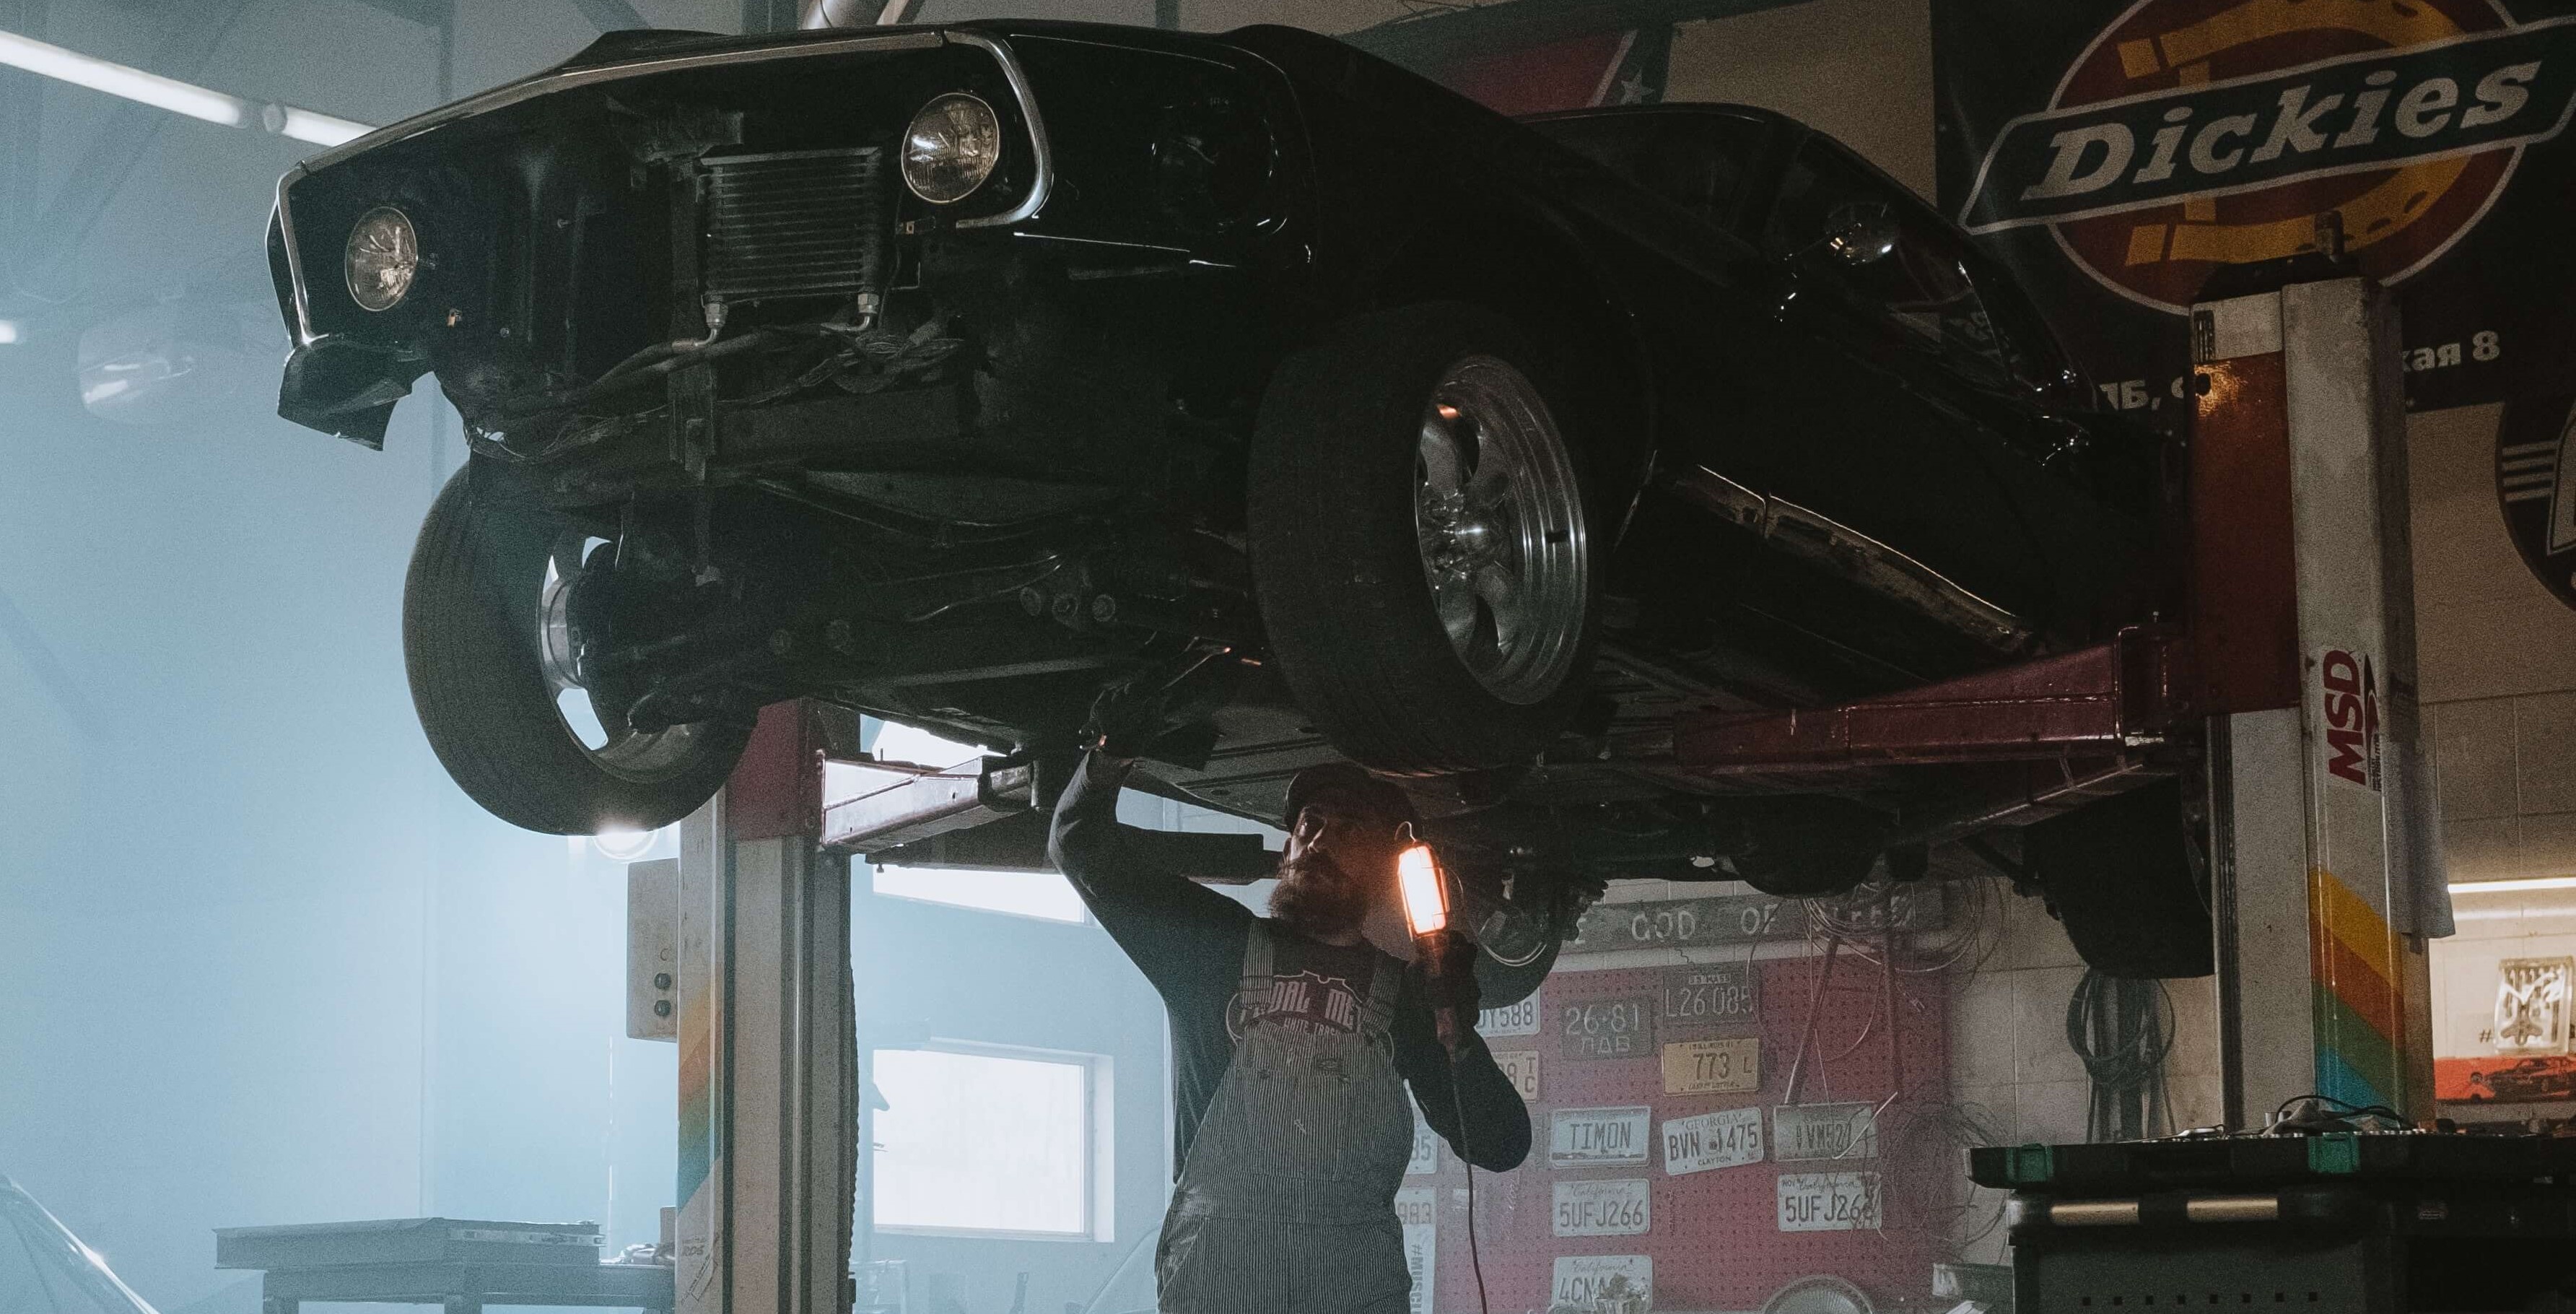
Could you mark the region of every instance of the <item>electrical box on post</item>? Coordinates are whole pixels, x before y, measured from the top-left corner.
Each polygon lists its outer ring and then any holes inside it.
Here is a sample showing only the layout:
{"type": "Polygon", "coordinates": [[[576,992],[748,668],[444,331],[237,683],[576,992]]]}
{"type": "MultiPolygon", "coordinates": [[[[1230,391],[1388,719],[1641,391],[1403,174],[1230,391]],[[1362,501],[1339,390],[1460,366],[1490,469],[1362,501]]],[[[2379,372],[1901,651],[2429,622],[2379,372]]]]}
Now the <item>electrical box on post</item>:
{"type": "Polygon", "coordinates": [[[634,1039],[674,1041],[678,1039],[679,908],[679,865],[677,859],[657,859],[628,864],[627,966],[626,977],[626,1035],[634,1039]]]}

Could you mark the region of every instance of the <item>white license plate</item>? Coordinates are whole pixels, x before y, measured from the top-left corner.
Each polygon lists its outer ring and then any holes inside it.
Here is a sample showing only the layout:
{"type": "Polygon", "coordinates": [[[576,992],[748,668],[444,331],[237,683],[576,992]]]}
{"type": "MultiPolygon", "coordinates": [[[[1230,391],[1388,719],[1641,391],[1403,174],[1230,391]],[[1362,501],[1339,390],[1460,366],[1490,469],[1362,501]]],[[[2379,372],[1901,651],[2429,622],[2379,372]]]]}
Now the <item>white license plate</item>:
{"type": "Polygon", "coordinates": [[[1564,1237],[1640,1235],[1651,1231],[1651,1200],[1649,1184],[1645,1179],[1564,1180],[1553,1183],[1553,1211],[1554,1235],[1564,1237]]]}
{"type": "Polygon", "coordinates": [[[1539,992],[1534,992],[1529,996],[1509,1006],[1485,1009],[1480,1012],[1476,1030],[1486,1038],[1535,1036],[1540,1033],[1542,1013],[1539,992]]]}
{"type": "Polygon", "coordinates": [[[1417,1107],[1413,1114],[1413,1141],[1406,1171],[1407,1176],[1433,1174],[1439,1170],[1439,1137],[1428,1125],[1417,1107]]]}
{"type": "Polygon", "coordinates": [[[1395,1207],[1401,1227],[1406,1260],[1413,1285],[1409,1299],[1409,1314],[1431,1314],[1436,1284],[1437,1231],[1436,1212],[1437,1187],[1419,1186],[1402,1188],[1396,1193],[1395,1207]]]}
{"type": "Polygon", "coordinates": [[[1621,1314],[1644,1314],[1652,1308],[1653,1265],[1651,1256],[1633,1255],[1559,1256],[1553,1261],[1550,1307],[1621,1314]]]}
{"type": "Polygon", "coordinates": [[[1595,1165],[1642,1165],[1647,1161],[1651,1110],[1645,1106],[1629,1107],[1561,1109],[1551,1111],[1549,1161],[1552,1167],[1595,1165]]]}
{"type": "Polygon", "coordinates": [[[1874,1105],[1866,1103],[1830,1103],[1775,1106],[1772,1121],[1772,1154],[1780,1162],[1870,1158],[1877,1154],[1874,1105]]]}
{"type": "Polygon", "coordinates": [[[1511,1082],[1526,1103],[1536,1103],[1539,1098],[1540,1054],[1534,1051],[1495,1051],[1492,1055],[1498,1067],[1511,1082]]]}
{"type": "Polygon", "coordinates": [[[1765,1152],[1761,1110],[1755,1106],[1665,1120],[1660,1127],[1667,1175],[1681,1175],[1762,1162],[1765,1152]]]}
{"type": "Polygon", "coordinates": [[[1783,1232],[1859,1230],[1875,1230],[1881,1225],[1879,1175],[1875,1173],[1791,1173],[1780,1176],[1777,1187],[1778,1227],[1783,1232]]]}

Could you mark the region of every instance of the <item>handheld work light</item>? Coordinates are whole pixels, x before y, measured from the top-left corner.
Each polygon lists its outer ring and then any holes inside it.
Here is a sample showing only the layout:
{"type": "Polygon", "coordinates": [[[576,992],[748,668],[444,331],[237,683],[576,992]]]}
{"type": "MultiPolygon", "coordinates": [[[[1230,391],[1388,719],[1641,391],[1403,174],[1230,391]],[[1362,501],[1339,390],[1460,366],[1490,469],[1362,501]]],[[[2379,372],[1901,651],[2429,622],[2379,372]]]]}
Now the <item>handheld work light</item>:
{"type": "Polygon", "coordinates": [[[1455,1058],[1463,1028],[1458,1002],[1462,991],[1452,940],[1447,881],[1429,845],[1416,842],[1405,847],[1398,856],[1397,876],[1406,922],[1424,966],[1438,1041],[1455,1058]]]}

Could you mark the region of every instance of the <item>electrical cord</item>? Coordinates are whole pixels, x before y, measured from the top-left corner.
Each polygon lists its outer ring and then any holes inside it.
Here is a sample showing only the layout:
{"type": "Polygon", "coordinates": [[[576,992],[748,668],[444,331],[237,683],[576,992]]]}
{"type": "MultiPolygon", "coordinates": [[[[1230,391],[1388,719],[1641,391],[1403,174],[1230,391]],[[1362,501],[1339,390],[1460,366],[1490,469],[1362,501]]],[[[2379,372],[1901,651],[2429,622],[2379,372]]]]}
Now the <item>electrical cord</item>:
{"type": "MultiPolygon", "coordinates": [[[[1480,1314],[1490,1314],[1484,1278],[1481,1271],[1481,1259],[1476,1227],[1475,1202],[1475,1167],[1471,1155],[1471,1141],[1462,1101],[1460,1075],[1456,1056],[1453,1052],[1449,1057],[1450,1095],[1458,1130],[1458,1146],[1467,1181],[1467,1227],[1471,1264],[1478,1290],[1480,1314]]],[[[1426,1309],[1432,1303],[1427,1299],[1424,1303],[1426,1309]]]]}

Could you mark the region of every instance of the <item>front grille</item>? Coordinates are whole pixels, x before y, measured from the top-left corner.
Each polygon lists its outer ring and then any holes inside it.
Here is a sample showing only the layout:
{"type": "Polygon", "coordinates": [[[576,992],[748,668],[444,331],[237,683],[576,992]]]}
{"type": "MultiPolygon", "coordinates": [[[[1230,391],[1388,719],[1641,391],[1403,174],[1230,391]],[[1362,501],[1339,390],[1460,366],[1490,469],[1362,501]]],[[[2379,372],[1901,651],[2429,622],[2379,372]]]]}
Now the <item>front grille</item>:
{"type": "Polygon", "coordinates": [[[884,150],[873,147],[726,157],[706,160],[706,254],[703,269],[704,293],[713,299],[739,303],[766,298],[884,291],[885,252],[891,209],[884,150]]]}

